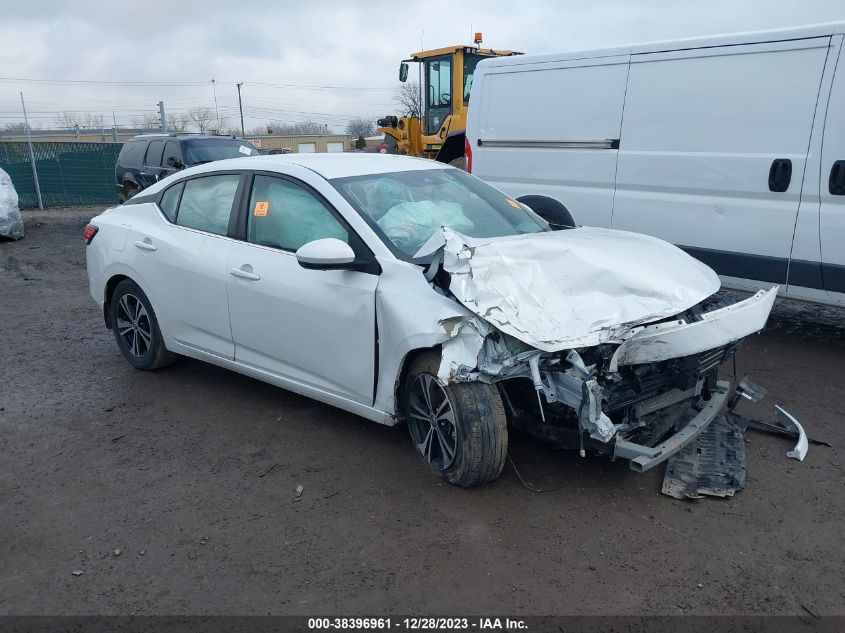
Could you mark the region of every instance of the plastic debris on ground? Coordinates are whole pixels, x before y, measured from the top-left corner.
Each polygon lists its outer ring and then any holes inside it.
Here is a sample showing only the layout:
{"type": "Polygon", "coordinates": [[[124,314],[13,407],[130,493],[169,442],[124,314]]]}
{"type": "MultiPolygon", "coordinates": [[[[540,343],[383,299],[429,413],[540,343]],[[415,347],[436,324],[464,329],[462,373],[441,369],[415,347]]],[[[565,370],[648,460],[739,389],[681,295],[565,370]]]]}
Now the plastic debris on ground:
{"type": "Polygon", "coordinates": [[[663,494],[680,499],[695,499],[707,496],[727,497],[732,496],[745,485],[746,473],[746,455],[743,428],[727,416],[720,416],[703,431],[696,441],[689,444],[668,460],[662,488],[663,494]]]}

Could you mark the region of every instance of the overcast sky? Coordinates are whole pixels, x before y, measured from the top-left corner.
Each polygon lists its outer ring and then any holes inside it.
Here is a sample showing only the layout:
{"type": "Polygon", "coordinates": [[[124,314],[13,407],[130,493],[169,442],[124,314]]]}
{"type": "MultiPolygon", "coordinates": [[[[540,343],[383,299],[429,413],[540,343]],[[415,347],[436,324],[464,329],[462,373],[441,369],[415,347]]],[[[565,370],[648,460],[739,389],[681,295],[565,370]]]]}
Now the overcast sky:
{"type": "Polygon", "coordinates": [[[331,130],[343,130],[349,118],[392,113],[399,61],[413,51],[471,41],[472,31],[483,31],[485,46],[537,53],[584,49],[693,36],[793,26],[845,19],[845,0],[599,0],[574,2],[535,0],[446,1],[380,0],[240,1],[186,0],[127,2],[0,0],[0,128],[21,118],[19,91],[23,91],[34,127],[54,127],[57,113],[66,110],[103,113],[110,124],[113,115],[119,125],[130,125],[137,115],[156,111],[156,102],[163,100],[168,111],[184,111],[195,106],[215,107],[211,79],[215,79],[220,116],[237,125],[237,93],[233,82],[247,82],[242,89],[248,129],[269,119],[324,122],[331,130]],[[101,82],[97,83],[58,83],[20,79],[101,82]],[[253,85],[262,82],[278,86],[253,85]]]}

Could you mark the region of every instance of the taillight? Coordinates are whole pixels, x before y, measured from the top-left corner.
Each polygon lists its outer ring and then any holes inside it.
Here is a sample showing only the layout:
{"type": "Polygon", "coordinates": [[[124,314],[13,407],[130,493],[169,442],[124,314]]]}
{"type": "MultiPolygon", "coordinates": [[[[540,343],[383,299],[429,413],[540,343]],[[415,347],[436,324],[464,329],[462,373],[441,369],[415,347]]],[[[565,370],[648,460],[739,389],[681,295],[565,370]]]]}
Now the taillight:
{"type": "Polygon", "coordinates": [[[465,148],[466,168],[468,173],[472,173],[472,150],[469,138],[465,136],[465,148]]]}
{"type": "Polygon", "coordinates": [[[85,227],[83,235],[86,245],[89,245],[95,236],[98,232],[99,229],[96,225],[89,224],[85,227]]]}

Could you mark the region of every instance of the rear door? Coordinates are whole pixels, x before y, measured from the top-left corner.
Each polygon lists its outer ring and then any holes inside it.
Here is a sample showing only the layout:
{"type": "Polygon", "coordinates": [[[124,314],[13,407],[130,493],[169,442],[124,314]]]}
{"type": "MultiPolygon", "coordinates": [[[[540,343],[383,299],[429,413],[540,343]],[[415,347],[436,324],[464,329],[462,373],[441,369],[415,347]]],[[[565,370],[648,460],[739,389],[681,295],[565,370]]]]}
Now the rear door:
{"type": "Polygon", "coordinates": [[[845,55],[840,51],[827,110],[825,122],[821,165],[820,212],[820,225],[823,285],[830,299],[838,303],[845,303],[845,55]]]}
{"type": "Polygon", "coordinates": [[[133,223],[126,249],[133,254],[132,266],[142,271],[147,293],[157,314],[166,340],[200,353],[231,360],[235,357],[231,333],[226,292],[228,252],[233,240],[227,236],[232,211],[241,176],[237,173],[202,176],[178,183],[164,191],[158,202],[162,214],[149,222],[133,223]]]}
{"type": "Polygon", "coordinates": [[[785,283],[815,110],[830,40],[829,36],[799,40],[632,55],[622,127],[612,224],[614,228],[648,233],[675,243],[713,267],[728,284],[749,289],[785,283]]]}
{"type": "Polygon", "coordinates": [[[246,241],[231,243],[227,268],[229,308],[236,361],[247,366],[368,405],[373,403],[375,358],[375,292],[378,278],[376,274],[344,270],[309,270],[300,266],[295,256],[296,249],[313,240],[332,237],[348,242],[358,254],[364,254],[365,246],[335,210],[312,189],[299,181],[275,175],[256,174],[251,187],[248,206],[244,215],[246,241]]]}

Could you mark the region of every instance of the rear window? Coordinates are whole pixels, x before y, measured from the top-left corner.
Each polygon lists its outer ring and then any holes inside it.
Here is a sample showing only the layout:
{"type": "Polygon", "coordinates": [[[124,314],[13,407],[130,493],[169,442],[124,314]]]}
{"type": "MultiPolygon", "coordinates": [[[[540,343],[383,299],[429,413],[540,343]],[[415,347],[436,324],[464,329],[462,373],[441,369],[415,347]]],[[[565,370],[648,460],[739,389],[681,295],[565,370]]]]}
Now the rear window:
{"type": "Polygon", "coordinates": [[[147,141],[128,141],[123,146],[119,155],[118,162],[122,164],[142,164],[147,145],[147,141]]]}
{"type": "Polygon", "coordinates": [[[164,140],[157,140],[151,142],[146,154],[145,165],[152,166],[161,166],[162,155],[164,148],[164,140]]]}
{"type": "Polygon", "coordinates": [[[259,155],[258,151],[249,142],[228,138],[220,138],[218,139],[200,139],[183,141],[183,150],[186,164],[195,165],[225,159],[259,155]]]}

